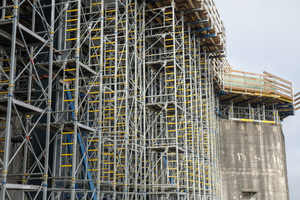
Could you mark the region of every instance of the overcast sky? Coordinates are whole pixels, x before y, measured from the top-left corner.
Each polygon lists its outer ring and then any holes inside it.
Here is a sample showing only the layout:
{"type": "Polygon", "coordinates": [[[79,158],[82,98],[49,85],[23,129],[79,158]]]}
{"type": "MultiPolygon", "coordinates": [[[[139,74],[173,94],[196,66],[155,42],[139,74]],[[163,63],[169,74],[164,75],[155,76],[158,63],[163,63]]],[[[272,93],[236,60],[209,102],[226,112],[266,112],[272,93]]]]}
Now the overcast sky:
{"type": "MultiPolygon", "coordinates": [[[[218,9],[224,22],[226,27],[228,60],[232,68],[250,72],[260,73],[266,71],[290,81],[293,82],[295,94],[300,91],[300,10],[300,0],[215,0],[218,9]]],[[[286,142],[288,173],[290,196],[291,200],[300,200],[300,109],[296,116],[289,117],[283,121],[283,128],[286,142]]]]}

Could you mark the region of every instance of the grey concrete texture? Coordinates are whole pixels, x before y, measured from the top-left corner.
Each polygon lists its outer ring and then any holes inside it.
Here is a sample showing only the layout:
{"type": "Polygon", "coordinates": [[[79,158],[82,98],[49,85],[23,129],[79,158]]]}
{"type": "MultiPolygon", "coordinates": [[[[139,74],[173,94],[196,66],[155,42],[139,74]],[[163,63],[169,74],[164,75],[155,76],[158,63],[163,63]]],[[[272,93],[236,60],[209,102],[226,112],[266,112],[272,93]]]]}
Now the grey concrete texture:
{"type": "Polygon", "coordinates": [[[268,200],[289,200],[287,177],[286,157],[284,137],[281,126],[272,124],[249,122],[244,122],[222,119],[220,123],[221,127],[220,140],[221,176],[222,180],[222,186],[223,200],[239,200],[243,199],[268,200]],[[254,197],[245,197],[249,194],[254,197]]]}

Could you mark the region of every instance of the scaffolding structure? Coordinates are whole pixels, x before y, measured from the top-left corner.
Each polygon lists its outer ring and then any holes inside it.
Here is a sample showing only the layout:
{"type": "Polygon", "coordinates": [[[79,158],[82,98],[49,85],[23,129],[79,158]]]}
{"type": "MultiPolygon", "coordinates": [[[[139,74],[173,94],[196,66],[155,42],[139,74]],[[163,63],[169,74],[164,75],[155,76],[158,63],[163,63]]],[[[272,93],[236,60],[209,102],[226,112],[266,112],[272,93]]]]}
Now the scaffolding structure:
{"type": "MultiPolygon", "coordinates": [[[[221,200],[221,187],[219,153],[219,117],[230,116],[234,117],[219,100],[225,97],[228,104],[233,102],[227,98],[236,93],[226,88],[229,66],[225,58],[226,52],[226,38],[224,25],[212,0],[191,1],[175,0],[151,0],[143,1],[121,0],[112,1],[96,0],[3,0],[0,9],[0,139],[1,199],[93,199],[151,199],[155,200],[170,199],[210,199],[221,200]]],[[[263,111],[261,119],[268,120],[263,111]]]]}

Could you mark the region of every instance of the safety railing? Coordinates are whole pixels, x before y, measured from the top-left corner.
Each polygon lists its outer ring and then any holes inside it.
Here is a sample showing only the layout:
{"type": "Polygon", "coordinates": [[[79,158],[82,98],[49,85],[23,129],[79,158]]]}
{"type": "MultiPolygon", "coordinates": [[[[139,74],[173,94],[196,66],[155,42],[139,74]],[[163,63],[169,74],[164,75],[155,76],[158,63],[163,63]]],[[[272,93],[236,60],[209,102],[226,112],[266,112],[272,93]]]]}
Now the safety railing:
{"type": "Polygon", "coordinates": [[[259,74],[234,70],[230,69],[226,74],[225,72],[224,81],[224,87],[225,91],[235,92],[240,93],[262,96],[274,97],[275,98],[289,103],[293,103],[294,96],[293,95],[292,83],[274,75],[264,71],[264,74],[259,74]]]}

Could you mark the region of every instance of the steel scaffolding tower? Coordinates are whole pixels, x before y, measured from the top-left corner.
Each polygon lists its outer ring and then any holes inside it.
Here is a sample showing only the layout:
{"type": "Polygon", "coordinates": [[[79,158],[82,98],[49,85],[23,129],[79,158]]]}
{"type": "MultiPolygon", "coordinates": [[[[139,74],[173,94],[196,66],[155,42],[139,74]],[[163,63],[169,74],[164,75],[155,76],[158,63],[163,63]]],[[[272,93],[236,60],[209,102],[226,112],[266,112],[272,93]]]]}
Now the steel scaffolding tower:
{"type": "Polygon", "coordinates": [[[226,77],[231,76],[225,56],[226,50],[225,29],[212,0],[191,1],[187,2],[179,0],[166,1],[98,0],[3,0],[0,9],[1,14],[0,27],[0,139],[1,199],[140,199],[178,199],[221,199],[221,188],[219,154],[219,117],[234,115],[225,110],[226,105],[218,103],[220,94],[226,94],[226,77]]]}

